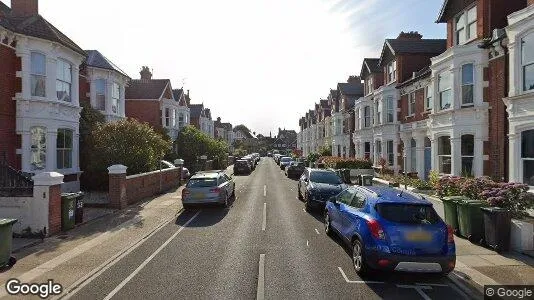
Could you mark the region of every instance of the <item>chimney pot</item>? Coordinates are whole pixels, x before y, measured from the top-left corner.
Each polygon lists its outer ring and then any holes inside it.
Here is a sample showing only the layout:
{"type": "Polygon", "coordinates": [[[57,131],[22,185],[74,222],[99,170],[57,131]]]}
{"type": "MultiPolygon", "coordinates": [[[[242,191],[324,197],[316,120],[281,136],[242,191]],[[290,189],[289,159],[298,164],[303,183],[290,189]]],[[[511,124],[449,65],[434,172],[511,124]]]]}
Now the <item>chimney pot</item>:
{"type": "Polygon", "coordinates": [[[11,12],[13,16],[20,17],[26,17],[36,15],[39,13],[38,10],[38,0],[12,0],[11,3],[11,12]]]}
{"type": "Polygon", "coordinates": [[[152,72],[150,70],[147,66],[143,66],[140,72],[141,79],[144,80],[151,80],[152,76],[152,72]]]}
{"type": "Polygon", "coordinates": [[[401,32],[397,38],[397,39],[406,40],[421,40],[423,36],[419,33],[416,31],[405,32],[401,31],[401,32]]]}

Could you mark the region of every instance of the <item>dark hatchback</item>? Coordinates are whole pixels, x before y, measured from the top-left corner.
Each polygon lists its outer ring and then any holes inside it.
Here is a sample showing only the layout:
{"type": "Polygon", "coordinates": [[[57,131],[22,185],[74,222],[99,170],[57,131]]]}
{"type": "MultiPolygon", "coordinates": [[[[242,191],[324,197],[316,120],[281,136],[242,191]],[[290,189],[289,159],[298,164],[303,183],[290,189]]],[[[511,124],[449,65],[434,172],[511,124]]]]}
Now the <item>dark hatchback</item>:
{"type": "Polygon", "coordinates": [[[346,188],[348,187],[334,171],[322,169],[318,169],[307,168],[304,171],[298,182],[298,198],[305,201],[305,207],[307,211],[311,211],[314,208],[319,208],[324,209],[326,202],[329,198],[338,194],[346,188]]]}
{"type": "Polygon", "coordinates": [[[251,169],[248,161],[246,160],[236,160],[233,167],[233,171],[235,175],[244,174],[249,174],[251,173],[251,169]]]}
{"type": "Polygon", "coordinates": [[[285,172],[287,177],[290,178],[299,178],[303,173],[305,169],[305,164],[302,162],[297,162],[295,161],[290,163],[290,165],[286,167],[285,172]]]}

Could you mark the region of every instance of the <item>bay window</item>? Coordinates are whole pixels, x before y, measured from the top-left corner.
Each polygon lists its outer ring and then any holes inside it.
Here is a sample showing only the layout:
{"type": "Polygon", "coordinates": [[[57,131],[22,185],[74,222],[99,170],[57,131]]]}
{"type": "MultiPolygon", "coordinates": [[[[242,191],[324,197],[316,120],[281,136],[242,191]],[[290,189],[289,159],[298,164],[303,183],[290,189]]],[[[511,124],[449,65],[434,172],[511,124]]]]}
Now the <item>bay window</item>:
{"type": "Polygon", "coordinates": [[[364,127],[367,128],[371,126],[371,110],[370,106],[365,106],[364,109],[364,127]]]}
{"type": "Polygon", "coordinates": [[[168,127],[170,126],[170,110],[169,108],[165,108],[165,126],[168,127]]]}
{"type": "Polygon", "coordinates": [[[43,170],[46,165],[46,127],[32,127],[30,130],[31,148],[30,160],[31,170],[43,170]]]}
{"type": "Polygon", "coordinates": [[[524,131],[521,134],[521,158],[523,184],[524,183],[534,187],[534,129],[530,130],[524,131]]]}
{"type": "Polygon", "coordinates": [[[67,102],[71,102],[71,96],[72,74],[72,66],[67,62],[58,58],[56,65],[56,84],[57,100],[67,102]]]}
{"type": "Polygon", "coordinates": [[[534,33],[531,33],[525,37],[521,41],[521,54],[522,52],[521,61],[523,81],[523,90],[525,91],[534,90],[534,33]]]}
{"type": "Polygon", "coordinates": [[[73,131],[68,129],[58,129],[57,136],[56,148],[57,158],[57,169],[65,169],[72,168],[72,155],[73,135],[73,131]]]}
{"type": "Polygon", "coordinates": [[[478,7],[474,6],[469,9],[463,12],[455,18],[455,31],[456,45],[461,45],[466,43],[473,39],[477,37],[477,8],[478,7]]]}
{"type": "Polygon", "coordinates": [[[113,83],[112,88],[112,94],[111,98],[112,102],[112,112],[116,114],[120,113],[119,112],[120,94],[120,87],[117,83],[113,83]]]}
{"type": "Polygon", "coordinates": [[[408,116],[412,116],[415,114],[416,102],[416,96],[415,92],[411,92],[408,96],[408,116]]]}
{"type": "Polygon", "coordinates": [[[366,90],[366,95],[371,93],[372,91],[373,93],[373,77],[371,76],[369,76],[366,82],[366,86],[367,92],[366,90]]]}
{"type": "Polygon", "coordinates": [[[360,124],[361,121],[360,110],[358,107],[355,111],[355,120],[356,118],[355,126],[355,130],[359,130],[361,125],[360,124]]]}
{"type": "Polygon", "coordinates": [[[386,140],[386,148],[388,165],[392,166],[394,163],[394,144],[392,140],[388,140],[387,142],[386,140]]]}
{"type": "Polygon", "coordinates": [[[438,138],[438,148],[439,168],[439,172],[443,174],[451,174],[452,172],[452,163],[451,148],[450,137],[448,136],[442,136],[438,138]]]}
{"type": "Polygon", "coordinates": [[[461,140],[461,175],[465,177],[469,177],[473,176],[473,171],[474,149],[474,135],[467,134],[469,135],[462,135],[461,140]]]}
{"type": "Polygon", "coordinates": [[[31,55],[31,96],[46,97],[46,59],[45,55],[36,52],[32,52],[31,55]]]}
{"type": "Polygon", "coordinates": [[[173,128],[176,127],[176,118],[175,120],[176,110],[174,109],[172,109],[171,118],[171,125],[173,128]]]}
{"type": "Polygon", "coordinates": [[[382,145],[380,140],[377,140],[375,143],[375,153],[376,153],[375,157],[376,165],[378,165],[380,160],[382,157],[382,145]]]}
{"type": "Polygon", "coordinates": [[[432,110],[433,106],[433,90],[431,84],[429,84],[429,85],[425,87],[425,110],[432,110]]]}
{"type": "Polygon", "coordinates": [[[179,127],[180,128],[184,127],[184,115],[183,113],[179,113],[178,125],[179,127]]]}
{"type": "Polygon", "coordinates": [[[396,61],[391,61],[393,62],[388,63],[386,67],[386,72],[387,74],[386,79],[388,83],[390,83],[396,80],[396,74],[397,68],[396,61]]]}
{"type": "Polygon", "coordinates": [[[395,113],[393,97],[392,96],[388,96],[386,99],[386,105],[387,119],[387,123],[393,123],[394,121],[394,113],[395,113]]]}
{"type": "Polygon", "coordinates": [[[379,100],[378,99],[375,103],[375,110],[376,116],[375,123],[376,125],[380,125],[382,120],[381,119],[381,112],[382,108],[381,105],[381,101],[379,100]]]}
{"type": "Polygon", "coordinates": [[[443,110],[451,108],[452,102],[451,78],[451,73],[447,71],[445,71],[438,76],[439,103],[439,110],[443,110]]]}
{"type": "Polygon", "coordinates": [[[104,111],[106,110],[106,92],[105,94],[106,88],[106,81],[102,79],[99,79],[95,81],[96,99],[95,107],[97,110],[104,111]]]}
{"type": "Polygon", "coordinates": [[[474,85],[474,69],[473,64],[466,64],[462,66],[462,87],[461,91],[462,95],[462,105],[472,105],[474,96],[473,97],[474,85]]]}

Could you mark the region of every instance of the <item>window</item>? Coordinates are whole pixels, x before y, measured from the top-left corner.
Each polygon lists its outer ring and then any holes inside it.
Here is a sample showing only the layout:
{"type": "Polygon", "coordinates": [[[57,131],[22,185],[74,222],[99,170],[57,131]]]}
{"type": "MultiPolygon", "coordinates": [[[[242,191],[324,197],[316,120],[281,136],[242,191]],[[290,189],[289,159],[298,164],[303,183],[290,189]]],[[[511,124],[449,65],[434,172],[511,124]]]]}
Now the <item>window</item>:
{"type": "Polygon", "coordinates": [[[378,139],[375,143],[375,150],[376,156],[375,154],[376,165],[378,165],[379,161],[382,157],[382,152],[381,141],[379,140],[378,139]]]}
{"type": "Polygon", "coordinates": [[[58,59],[56,65],[56,84],[57,100],[69,102],[71,101],[71,89],[72,77],[71,70],[72,68],[70,64],[65,61],[58,59]]]}
{"type": "Polygon", "coordinates": [[[354,194],[352,190],[350,189],[346,189],[340,193],[338,197],[338,201],[343,204],[347,205],[351,205],[354,194]]]}
{"type": "Polygon", "coordinates": [[[524,91],[534,90],[534,33],[531,33],[522,39],[521,44],[522,60],[521,65],[522,63],[523,87],[524,91]]]}
{"type": "Polygon", "coordinates": [[[473,103],[474,80],[474,69],[473,64],[466,64],[462,66],[462,105],[472,105],[473,103]]]}
{"type": "Polygon", "coordinates": [[[523,183],[527,184],[534,187],[534,128],[533,130],[523,131],[521,135],[521,155],[522,165],[523,175],[522,173],[523,179],[523,183]]]}
{"type": "Polygon", "coordinates": [[[416,172],[417,168],[416,167],[416,161],[417,156],[416,145],[416,141],[413,139],[411,139],[410,144],[410,152],[411,158],[410,156],[411,165],[410,172],[416,172]]]}
{"type": "Polygon", "coordinates": [[[31,96],[46,97],[46,56],[40,53],[32,52],[31,55],[31,96]]]}
{"type": "Polygon", "coordinates": [[[31,147],[31,151],[30,164],[32,170],[43,170],[46,165],[46,128],[42,127],[33,127],[30,129],[31,147]]]}
{"type": "Polygon", "coordinates": [[[365,106],[364,109],[364,127],[367,128],[371,126],[371,111],[370,106],[365,106]]]}
{"type": "Polygon", "coordinates": [[[389,63],[386,68],[387,72],[387,76],[386,78],[388,83],[390,83],[396,80],[396,71],[397,67],[396,65],[396,61],[393,61],[389,63]]]}
{"type": "Polygon", "coordinates": [[[179,113],[178,125],[180,129],[181,128],[184,126],[184,115],[181,113],[179,113]]]}
{"type": "Polygon", "coordinates": [[[451,88],[451,76],[450,72],[444,72],[439,75],[438,79],[439,99],[439,105],[440,103],[439,109],[442,110],[449,109],[451,106],[452,95],[450,94],[452,93],[451,88]]]}
{"type": "Polygon", "coordinates": [[[388,165],[392,166],[393,164],[394,166],[394,144],[392,140],[388,140],[386,143],[386,147],[387,153],[388,165]]]}
{"type": "Polygon", "coordinates": [[[117,83],[113,83],[112,90],[112,112],[116,114],[120,113],[119,112],[120,94],[120,87],[117,83]]]}
{"type": "Polygon", "coordinates": [[[58,129],[57,136],[56,148],[57,152],[57,169],[65,169],[72,168],[72,152],[73,138],[73,134],[72,130],[66,129],[58,129]]]}
{"type": "Polygon", "coordinates": [[[368,94],[372,92],[373,92],[373,77],[371,76],[369,76],[366,82],[366,87],[367,89],[366,94],[368,94]]]}
{"type": "Polygon", "coordinates": [[[461,167],[462,165],[461,174],[464,177],[469,177],[473,176],[473,170],[474,148],[474,135],[463,135],[461,138],[461,167]]]}
{"type": "Polygon", "coordinates": [[[376,125],[380,125],[381,123],[381,109],[382,111],[381,105],[381,101],[379,100],[378,99],[375,103],[375,108],[376,116],[375,123],[376,125]]]}
{"type": "Polygon", "coordinates": [[[415,113],[415,100],[416,102],[415,92],[413,92],[408,95],[408,116],[413,116],[415,113]]]}
{"type": "Polygon", "coordinates": [[[429,85],[425,87],[425,110],[432,110],[433,106],[433,90],[431,84],[429,84],[429,85]]]}
{"type": "Polygon", "coordinates": [[[359,130],[360,128],[361,117],[360,116],[360,110],[358,107],[355,111],[355,120],[356,118],[355,125],[355,130],[359,130]]]}
{"type": "Polygon", "coordinates": [[[365,142],[364,145],[364,155],[365,159],[368,159],[368,161],[371,157],[371,143],[369,142],[365,142]]]}
{"type": "Polygon", "coordinates": [[[95,102],[96,107],[95,108],[101,111],[105,111],[106,109],[105,101],[106,99],[105,95],[106,85],[106,81],[102,79],[99,79],[95,81],[96,96],[96,104],[95,102]]]}
{"type": "Polygon", "coordinates": [[[366,199],[364,195],[358,192],[357,191],[354,195],[353,200],[352,198],[351,206],[355,208],[363,208],[365,204],[365,199],[366,199]]]}
{"type": "Polygon", "coordinates": [[[393,96],[388,96],[386,100],[387,118],[387,122],[389,123],[393,123],[394,121],[394,111],[395,113],[394,106],[393,96]]]}
{"type": "Polygon", "coordinates": [[[165,126],[168,127],[170,126],[170,110],[169,108],[165,108],[165,126]]]}
{"type": "Polygon", "coordinates": [[[438,138],[438,146],[439,168],[439,172],[445,174],[450,174],[452,173],[451,166],[451,148],[450,137],[448,136],[443,136],[438,138]]]}
{"type": "Polygon", "coordinates": [[[455,22],[456,42],[457,46],[463,44],[477,37],[477,7],[475,6],[468,10],[463,12],[458,16],[456,17],[455,22]]]}

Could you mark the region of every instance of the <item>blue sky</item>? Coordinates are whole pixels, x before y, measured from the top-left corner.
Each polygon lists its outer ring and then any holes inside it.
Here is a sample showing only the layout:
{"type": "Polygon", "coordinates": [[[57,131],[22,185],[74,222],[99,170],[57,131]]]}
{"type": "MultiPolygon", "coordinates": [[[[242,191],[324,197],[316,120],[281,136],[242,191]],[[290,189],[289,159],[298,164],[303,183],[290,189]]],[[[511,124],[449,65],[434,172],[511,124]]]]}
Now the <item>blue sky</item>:
{"type": "Polygon", "coordinates": [[[276,133],[278,127],[298,130],[298,118],[340,82],[344,82],[349,76],[359,74],[363,57],[378,57],[385,38],[395,38],[400,31],[419,31],[426,38],[445,38],[446,30],[444,24],[434,24],[443,0],[201,0],[135,0],[125,1],[93,0],[89,2],[66,0],[40,0],[40,13],[85,49],[97,49],[134,78],[138,78],[141,65],[147,65],[153,69],[154,78],[170,78],[175,89],[185,84],[185,89],[189,89],[194,103],[202,103],[211,108],[213,115],[235,125],[243,123],[256,132],[265,134],[276,133]]]}

